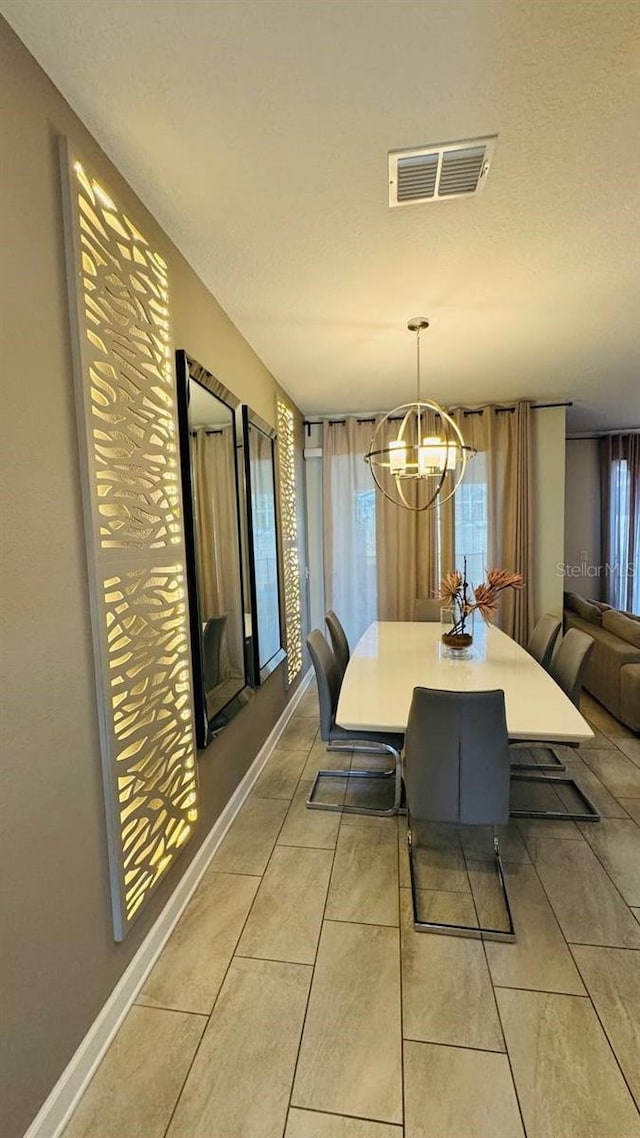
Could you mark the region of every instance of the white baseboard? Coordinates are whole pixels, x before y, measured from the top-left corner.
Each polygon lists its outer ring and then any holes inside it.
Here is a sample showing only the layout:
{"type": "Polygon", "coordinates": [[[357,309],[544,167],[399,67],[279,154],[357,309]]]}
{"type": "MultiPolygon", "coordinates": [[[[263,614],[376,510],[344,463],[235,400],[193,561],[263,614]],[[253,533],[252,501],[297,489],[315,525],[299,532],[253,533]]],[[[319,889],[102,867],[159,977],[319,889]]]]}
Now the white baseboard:
{"type": "Polygon", "coordinates": [[[45,1102],[26,1132],[23,1138],[58,1138],[76,1107],[87,1086],[200,881],[217,849],[265,765],[274,747],[311,681],[313,673],[311,668],[279,718],[249,769],[239,784],[179,882],[160,915],[125,971],[45,1102]]]}

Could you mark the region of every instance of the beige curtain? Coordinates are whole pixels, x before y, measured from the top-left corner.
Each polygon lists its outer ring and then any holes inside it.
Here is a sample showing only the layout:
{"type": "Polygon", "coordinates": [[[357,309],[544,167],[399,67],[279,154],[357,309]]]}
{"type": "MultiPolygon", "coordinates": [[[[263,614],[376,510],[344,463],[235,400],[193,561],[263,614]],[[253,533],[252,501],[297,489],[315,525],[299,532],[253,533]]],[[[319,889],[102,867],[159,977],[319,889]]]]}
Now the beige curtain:
{"type": "MultiPolygon", "coordinates": [[[[417,513],[397,506],[378,492],[376,497],[378,620],[410,621],[414,619],[416,597],[434,597],[439,581],[438,548],[438,514],[432,509],[417,513]]],[[[398,437],[399,421],[387,421],[378,436],[382,447],[398,437]]],[[[435,415],[429,413],[424,416],[421,435],[436,435],[438,431],[435,415]]],[[[407,501],[414,505],[417,500],[415,485],[408,481],[402,483],[407,501]]],[[[415,435],[405,434],[406,443],[414,444],[415,435]]]]}
{"type": "MultiPolygon", "coordinates": [[[[478,455],[467,464],[463,487],[486,486],[487,516],[487,540],[484,569],[499,567],[521,572],[526,586],[520,591],[506,590],[502,595],[496,624],[520,643],[526,644],[533,625],[534,573],[532,472],[533,468],[531,405],[524,401],[508,409],[488,405],[468,411],[457,409],[452,414],[467,444],[476,448],[478,455]]],[[[445,572],[454,567],[462,568],[463,543],[460,539],[463,522],[464,495],[459,493],[442,507],[442,567],[445,572]]],[[[477,571],[471,583],[479,584],[477,571]]]]}
{"type": "Polygon", "coordinates": [[[375,513],[378,500],[369,468],[364,460],[372,435],[372,423],[348,419],[343,421],[325,421],[323,427],[323,529],[325,606],[335,610],[344,627],[351,645],[355,645],[369,624],[377,618],[376,551],[376,532],[375,513]]]}
{"type": "Polygon", "coordinates": [[[209,618],[226,614],[227,618],[221,649],[220,672],[222,679],[244,675],[244,645],[238,551],[235,479],[235,458],[231,426],[215,430],[197,429],[192,435],[192,453],[194,501],[194,512],[196,524],[196,553],[201,621],[206,622],[209,618]]]}
{"type": "MultiPolygon", "coordinates": [[[[417,514],[391,503],[377,490],[375,494],[375,549],[372,559],[370,531],[366,536],[356,517],[355,501],[363,501],[374,484],[364,458],[374,428],[353,420],[325,424],[323,441],[325,565],[325,593],[328,607],[334,607],[341,619],[351,620],[351,637],[359,636],[370,620],[414,620],[416,599],[436,597],[441,575],[454,568],[462,568],[463,554],[468,553],[470,584],[478,585],[492,566],[521,572],[526,584],[522,591],[506,590],[502,595],[496,624],[522,644],[527,642],[533,623],[534,577],[531,408],[525,401],[508,410],[488,405],[471,411],[457,410],[452,413],[467,443],[477,449],[479,455],[468,464],[463,485],[449,502],[417,514]]],[[[385,425],[382,445],[397,437],[399,422],[385,425]]],[[[437,420],[427,421],[423,434],[439,434],[437,420]]]]}

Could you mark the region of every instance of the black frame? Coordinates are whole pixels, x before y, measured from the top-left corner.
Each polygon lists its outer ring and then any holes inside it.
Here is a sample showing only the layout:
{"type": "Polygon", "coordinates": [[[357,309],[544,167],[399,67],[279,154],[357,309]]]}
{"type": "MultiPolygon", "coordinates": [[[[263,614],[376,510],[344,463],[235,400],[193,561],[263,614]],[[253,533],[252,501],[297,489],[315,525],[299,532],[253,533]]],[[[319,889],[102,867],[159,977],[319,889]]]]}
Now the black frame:
{"type": "MultiPolygon", "coordinates": [[[[208,716],[205,696],[201,621],[196,563],[196,531],[193,507],[189,421],[189,380],[193,378],[230,409],[233,432],[233,449],[236,456],[238,447],[236,411],[241,402],[227,388],[183,349],[176,350],[177,401],[180,462],[185,541],[185,554],[189,612],[196,737],[197,747],[202,750],[239,712],[253,693],[247,673],[246,651],[244,685],[210,720],[208,716]]],[[[236,462],[233,462],[236,492],[236,517],[238,537],[238,567],[243,615],[246,610],[246,584],[244,580],[243,563],[241,511],[241,486],[236,462]]]]}
{"type": "Polygon", "coordinates": [[[282,567],[278,500],[276,480],[276,431],[245,404],[242,404],[242,430],[245,485],[245,496],[247,516],[247,548],[249,572],[249,583],[252,619],[251,665],[253,686],[259,686],[286,658],[287,654],[284,645],[283,604],[281,576],[282,567]],[[270,442],[274,508],[274,529],[277,570],[278,625],[280,637],[280,647],[261,667],[258,625],[258,615],[253,528],[253,510],[251,476],[249,431],[250,427],[264,435],[270,442]]]}

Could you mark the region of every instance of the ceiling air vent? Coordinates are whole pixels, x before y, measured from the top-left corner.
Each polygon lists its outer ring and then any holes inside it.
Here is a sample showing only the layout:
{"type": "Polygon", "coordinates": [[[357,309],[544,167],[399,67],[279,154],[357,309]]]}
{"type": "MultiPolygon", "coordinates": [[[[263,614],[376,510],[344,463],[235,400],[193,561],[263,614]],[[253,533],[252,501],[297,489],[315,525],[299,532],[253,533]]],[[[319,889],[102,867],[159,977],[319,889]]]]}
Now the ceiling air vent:
{"type": "Polygon", "coordinates": [[[389,152],[389,205],[393,207],[420,202],[435,201],[476,194],[482,190],[486,179],[497,136],[490,136],[484,138],[400,151],[389,152]]]}

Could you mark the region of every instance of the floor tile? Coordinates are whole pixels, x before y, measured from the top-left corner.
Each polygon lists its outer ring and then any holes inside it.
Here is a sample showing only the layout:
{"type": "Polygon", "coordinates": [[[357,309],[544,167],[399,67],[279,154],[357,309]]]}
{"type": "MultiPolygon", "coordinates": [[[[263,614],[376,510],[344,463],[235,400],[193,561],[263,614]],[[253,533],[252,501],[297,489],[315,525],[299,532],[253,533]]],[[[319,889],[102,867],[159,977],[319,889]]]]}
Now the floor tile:
{"type": "Polygon", "coordinates": [[[598,1015],[637,1103],[640,1108],[640,952],[631,950],[582,946],[574,946],[573,953],[598,1015]]]}
{"type": "MultiPolygon", "coordinates": [[[[567,776],[573,778],[602,817],[625,817],[625,812],[617,800],[585,762],[579,759],[575,759],[567,762],[567,776]]],[[[613,755],[617,752],[608,752],[613,755]]]]}
{"type": "Polygon", "coordinates": [[[629,910],[587,843],[550,838],[537,840],[529,845],[532,859],[565,937],[569,942],[619,947],[640,948],[639,929],[629,910]]]}
{"type": "Polygon", "coordinates": [[[517,822],[525,844],[530,840],[552,836],[556,838],[561,838],[567,840],[581,840],[582,836],[576,824],[572,820],[518,818],[517,822]]]}
{"type": "Polygon", "coordinates": [[[399,946],[398,930],[388,927],[326,922],[323,928],[303,1036],[291,1104],[326,1112],[396,1123],[402,1123],[402,1095],[399,946]]]}
{"type": "Polygon", "coordinates": [[[262,799],[251,795],[240,811],[222,842],[211,863],[211,868],[221,872],[261,875],[264,871],[288,808],[288,802],[275,799],[262,799]]]}
{"type": "Polygon", "coordinates": [[[506,1055],[447,1047],[415,1042],[406,1042],[404,1055],[405,1065],[405,1138],[525,1138],[508,1062],[506,1055]]]}
{"type": "Polygon", "coordinates": [[[326,918],[338,921],[360,922],[377,925],[398,925],[398,861],[395,826],[388,829],[366,826],[342,825],[339,833],[326,908],[326,918]]]}
{"type": "Polygon", "coordinates": [[[640,905],[640,827],[631,819],[604,819],[596,825],[584,824],[580,827],[585,837],[628,905],[640,905]]]}
{"type": "Polygon", "coordinates": [[[640,1134],[640,1118],[589,1000],[576,996],[498,989],[496,993],[518,1095],[528,1138],[638,1138],[640,1134]]]}
{"type": "Polygon", "coordinates": [[[558,753],[562,754],[563,758],[568,758],[572,754],[576,754],[579,756],[584,749],[607,749],[615,747],[617,744],[612,740],[597,727],[593,725],[594,737],[591,739],[582,741],[577,749],[571,748],[558,748],[558,753]]]}
{"type": "MultiPolygon", "coordinates": [[[[489,940],[492,932],[510,933],[509,914],[495,860],[473,860],[467,856],[467,869],[470,882],[472,897],[477,915],[477,922],[482,928],[487,930],[489,940]]],[[[505,871],[508,864],[524,864],[522,863],[505,863],[503,867],[505,871]]]]}
{"type": "Polygon", "coordinates": [[[410,892],[403,889],[401,901],[402,921],[402,978],[403,1030],[405,1038],[422,1041],[499,1051],[504,1051],[504,1046],[482,941],[463,937],[416,932],[413,928],[410,892]]]}
{"type": "Polygon", "coordinates": [[[619,751],[604,751],[594,750],[585,752],[582,757],[585,764],[589,767],[612,794],[618,797],[640,797],[640,769],[634,762],[619,751]]]}
{"type": "Polygon", "coordinates": [[[470,887],[458,827],[454,825],[413,823],[413,860],[417,888],[451,891],[470,892],[470,887]]]}
{"type": "Polygon", "coordinates": [[[303,750],[308,753],[316,738],[318,731],[318,724],[313,718],[299,717],[293,717],[287,725],[278,740],[278,749],[283,750],[303,750]]]}
{"type": "Polygon", "coordinates": [[[287,1125],[284,1138],[402,1138],[403,1132],[402,1127],[384,1123],[380,1123],[343,1116],[326,1114],[294,1108],[290,1108],[287,1125]]]}
{"type": "Polygon", "coordinates": [[[318,736],[309,752],[307,761],[301,776],[302,780],[313,780],[318,770],[350,770],[352,755],[350,750],[341,752],[328,751],[326,743],[318,736]]]}
{"type": "MultiPolygon", "coordinates": [[[[566,776],[553,777],[545,775],[538,779],[525,774],[520,778],[513,776],[511,780],[510,803],[511,811],[551,811],[567,814],[584,808],[581,800],[575,797],[575,792],[559,780],[566,776]],[[567,794],[571,795],[567,801],[567,794]]],[[[552,820],[564,825],[565,818],[552,820]]],[[[543,820],[549,822],[551,818],[543,820]]]]}
{"type": "Polygon", "coordinates": [[[516,931],[515,943],[486,942],[485,947],[493,985],[583,995],[585,991],[572,957],[533,866],[509,864],[505,866],[505,875],[516,931]]]}
{"type": "MultiPolygon", "coordinates": [[[[347,781],[344,804],[356,808],[356,812],[350,815],[354,818],[376,817],[374,815],[366,815],[357,811],[368,809],[380,811],[391,811],[394,807],[396,792],[396,782],[395,777],[381,777],[352,778],[347,781]]],[[[371,769],[376,769],[373,765],[371,769]]]]}
{"type": "Polygon", "coordinates": [[[342,818],[342,826],[363,826],[378,829],[383,832],[393,832],[395,838],[397,833],[398,815],[388,817],[371,815],[354,812],[355,813],[343,813],[342,818]]]}
{"type": "MultiPolygon", "coordinates": [[[[471,826],[461,825],[459,829],[462,848],[466,858],[494,860],[493,827],[485,826],[471,826]]],[[[496,832],[499,842],[501,858],[505,862],[530,862],[530,858],[526,849],[520,829],[516,820],[511,819],[507,825],[496,827],[496,832]]]]}
{"type": "Polygon", "coordinates": [[[581,703],[586,709],[583,713],[588,720],[607,736],[613,739],[620,737],[629,737],[633,734],[611,714],[606,708],[591,697],[585,700],[583,695],[581,703]]]}
{"type": "Polygon", "coordinates": [[[176,1101],[205,1028],[205,1017],[177,1012],[134,1006],[128,1014],[65,1130],[62,1138],[113,1138],[117,1134],[129,1138],[163,1138],[176,1101]]]}
{"type": "Polygon", "coordinates": [[[307,807],[307,800],[313,782],[307,781],[299,784],[277,840],[277,845],[295,846],[326,849],[334,849],[336,844],[341,815],[332,811],[314,810],[307,807]]]}
{"type": "Polygon", "coordinates": [[[370,770],[383,772],[394,768],[395,759],[393,755],[387,752],[383,752],[378,754],[363,752],[354,749],[352,756],[351,763],[351,769],[355,771],[362,770],[370,770]]]}
{"type": "Polygon", "coordinates": [[[595,722],[595,718],[599,716],[607,720],[611,720],[611,715],[598,700],[583,688],[580,698],[580,712],[591,722],[595,722]]]}
{"type": "Polygon", "coordinates": [[[621,740],[638,740],[638,733],[633,731],[624,724],[611,716],[612,721],[605,729],[606,734],[619,745],[621,740]]]}
{"type": "Polygon", "coordinates": [[[635,820],[638,825],[640,825],[640,798],[633,799],[629,798],[620,798],[620,802],[630,816],[635,820]]]}
{"type": "Polygon", "coordinates": [[[632,907],[631,910],[635,917],[638,922],[640,923],[640,907],[632,907]]]}
{"type": "Polygon", "coordinates": [[[407,821],[406,816],[399,815],[397,819],[398,832],[399,872],[399,883],[401,888],[410,888],[410,879],[408,853],[407,832],[407,821]]]}
{"type": "Polygon", "coordinates": [[[253,788],[252,794],[257,797],[266,798],[278,798],[291,800],[295,791],[303,769],[306,763],[308,750],[285,750],[275,747],[267,763],[253,788]]]}
{"type": "Polygon", "coordinates": [[[307,964],[314,964],[333,859],[333,851],[277,846],[272,854],[236,951],[238,955],[307,964]]]}
{"type": "Polygon", "coordinates": [[[207,1014],[211,1011],[259,885],[259,877],[209,871],[204,876],[198,888],[172,933],[137,999],[138,1003],[207,1014]]]}
{"type": "Polygon", "coordinates": [[[319,703],[317,690],[314,688],[305,692],[298,705],[294,714],[294,718],[300,717],[319,718],[319,703]]]}
{"type": "Polygon", "coordinates": [[[231,965],[178,1104],[167,1138],[232,1138],[281,1138],[284,1129],[298,1043],[302,1026],[312,970],[308,966],[235,958],[231,965]]]}
{"type": "Polygon", "coordinates": [[[331,771],[325,774],[313,792],[313,805],[308,809],[322,809],[328,812],[343,814],[341,809],[336,811],[335,807],[343,807],[347,791],[347,779],[341,774],[336,772],[335,777],[331,771]]]}
{"type": "Polygon", "coordinates": [[[438,891],[418,889],[416,892],[418,916],[419,921],[470,927],[478,927],[478,922],[475,904],[471,893],[438,891]]]}
{"type": "Polygon", "coordinates": [[[640,766],[640,738],[636,737],[632,738],[619,738],[616,739],[616,743],[620,750],[637,765],[640,766]]]}

